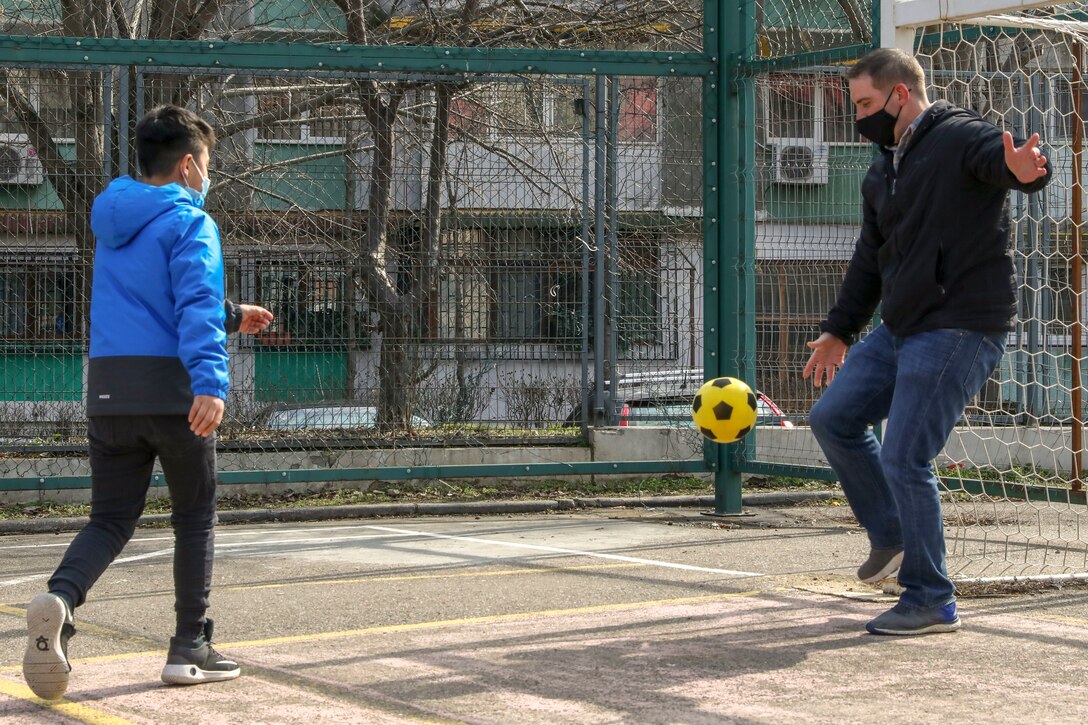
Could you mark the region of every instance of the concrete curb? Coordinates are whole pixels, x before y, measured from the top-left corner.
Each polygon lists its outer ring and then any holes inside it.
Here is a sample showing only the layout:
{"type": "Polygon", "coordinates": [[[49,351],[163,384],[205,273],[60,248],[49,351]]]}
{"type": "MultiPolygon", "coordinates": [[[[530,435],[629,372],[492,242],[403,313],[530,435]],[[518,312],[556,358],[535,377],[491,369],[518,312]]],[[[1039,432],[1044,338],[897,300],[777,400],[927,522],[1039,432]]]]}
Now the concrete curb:
{"type": "MultiPolygon", "coordinates": [[[[221,511],[218,515],[220,523],[304,522],[340,519],[453,515],[486,515],[564,511],[594,508],[612,508],[644,506],[650,508],[693,507],[708,507],[714,504],[714,496],[649,496],[645,497],[607,497],[562,499],[448,502],[394,503],[315,507],[254,509],[221,511]]],[[[86,517],[74,518],[46,518],[22,520],[0,521],[0,534],[58,533],[79,530],[88,522],[86,517]]],[[[787,505],[820,501],[841,497],[841,493],[829,491],[755,493],[744,495],[742,501],[745,506],[764,506],[787,505]]],[[[170,514],[153,514],[140,517],[139,526],[169,525],[170,514]]]]}

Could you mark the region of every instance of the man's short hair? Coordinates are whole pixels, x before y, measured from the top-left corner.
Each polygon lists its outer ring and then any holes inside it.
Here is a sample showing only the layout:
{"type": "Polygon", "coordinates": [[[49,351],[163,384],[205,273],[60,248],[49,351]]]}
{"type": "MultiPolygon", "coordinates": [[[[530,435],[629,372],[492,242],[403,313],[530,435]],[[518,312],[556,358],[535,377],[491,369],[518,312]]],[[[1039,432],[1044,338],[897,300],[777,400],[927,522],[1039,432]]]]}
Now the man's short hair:
{"type": "Polygon", "coordinates": [[[874,87],[883,91],[890,91],[896,84],[904,83],[912,92],[924,94],[926,86],[924,72],[921,66],[913,56],[897,48],[880,48],[870,52],[845,71],[845,76],[849,81],[863,76],[869,76],[874,87]]]}
{"type": "Polygon", "coordinates": [[[202,150],[212,151],[216,141],[213,128],[195,113],[187,109],[172,105],[161,105],[148,112],[136,125],[136,149],[139,166],[144,176],[157,176],[168,174],[179,159],[188,154],[198,155],[202,150]]]}

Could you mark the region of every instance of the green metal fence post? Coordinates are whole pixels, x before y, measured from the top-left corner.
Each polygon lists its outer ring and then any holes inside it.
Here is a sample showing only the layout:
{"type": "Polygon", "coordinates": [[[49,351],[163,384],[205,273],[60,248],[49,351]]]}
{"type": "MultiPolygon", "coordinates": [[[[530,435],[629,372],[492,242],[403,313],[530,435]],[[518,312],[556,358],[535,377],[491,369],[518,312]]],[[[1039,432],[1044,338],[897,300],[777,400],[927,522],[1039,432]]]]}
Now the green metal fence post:
{"type": "MultiPolygon", "coordinates": [[[[735,265],[732,270],[736,304],[735,325],[735,346],[732,359],[734,375],[756,389],[755,330],[756,325],[755,314],[756,299],[755,192],[755,129],[756,119],[755,78],[741,70],[756,44],[755,0],[736,0],[739,10],[733,48],[729,63],[729,86],[735,105],[730,127],[734,129],[735,183],[727,186],[737,205],[734,225],[735,265]]],[[[756,458],[756,442],[759,431],[755,430],[739,442],[727,448],[730,458],[730,470],[735,471],[735,491],[727,502],[731,507],[729,513],[741,513],[741,472],[743,463],[756,458]]]]}
{"type": "MultiPolygon", "coordinates": [[[[704,53],[708,54],[715,70],[704,80],[705,128],[704,249],[704,341],[704,377],[710,378],[728,374],[752,382],[754,325],[754,289],[752,280],[754,251],[754,191],[746,175],[753,147],[754,107],[753,81],[738,72],[745,56],[748,40],[755,37],[755,23],[750,0],[716,0],[705,5],[704,53]],[[722,19],[736,19],[725,26],[722,19]]],[[[735,459],[743,450],[706,442],[704,452],[708,464],[715,474],[715,515],[742,515],[742,478],[735,459]]]]}
{"type": "MultiPolygon", "coordinates": [[[[722,95],[720,69],[725,65],[717,61],[702,81],[703,111],[703,292],[703,360],[704,378],[718,377],[719,368],[717,352],[722,334],[718,308],[719,286],[717,270],[721,266],[720,231],[723,225],[720,216],[718,186],[720,167],[719,147],[723,140],[719,132],[724,125],[719,122],[719,99],[722,95]]],[[[719,58],[717,48],[721,32],[719,20],[719,0],[707,0],[704,4],[704,55],[719,58]]],[[[715,511],[723,511],[726,482],[719,456],[720,446],[704,440],[704,459],[708,469],[715,472],[715,511]]]]}

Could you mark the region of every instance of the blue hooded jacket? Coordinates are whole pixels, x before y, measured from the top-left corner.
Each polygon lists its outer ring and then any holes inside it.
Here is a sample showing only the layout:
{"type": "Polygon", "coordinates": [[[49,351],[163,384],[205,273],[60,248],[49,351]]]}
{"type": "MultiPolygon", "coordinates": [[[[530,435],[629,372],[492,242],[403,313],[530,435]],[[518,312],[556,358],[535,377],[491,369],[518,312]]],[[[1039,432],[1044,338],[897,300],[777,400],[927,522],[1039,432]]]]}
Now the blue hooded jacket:
{"type": "Polygon", "coordinates": [[[209,215],[196,205],[188,192],[177,183],[154,187],[126,176],[114,180],[94,201],[90,223],[97,242],[92,291],[87,415],[133,415],[188,414],[195,395],[227,396],[229,384],[226,336],[228,321],[237,330],[238,312],[224,297],[224,266],[219,230],[209,215]]]}

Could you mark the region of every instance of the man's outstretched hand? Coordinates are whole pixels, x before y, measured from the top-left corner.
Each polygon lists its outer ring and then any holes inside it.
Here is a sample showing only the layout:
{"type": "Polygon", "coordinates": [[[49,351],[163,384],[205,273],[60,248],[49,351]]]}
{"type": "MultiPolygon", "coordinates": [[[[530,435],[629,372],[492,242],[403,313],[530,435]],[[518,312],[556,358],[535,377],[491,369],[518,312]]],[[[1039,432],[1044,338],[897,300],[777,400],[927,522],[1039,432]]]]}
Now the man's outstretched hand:
{"type": "Polygon", "coordinates": [[[1003,136],[1006,166],[1021,183],[1029,184],[1047,175],[1046,167],[1047,159],[1038,148],[1039,137],[1038,133],[1033,134],[1019,149],[1015,147],[1013,138],[1010,132],[1006,131],[1003,136]]]}

